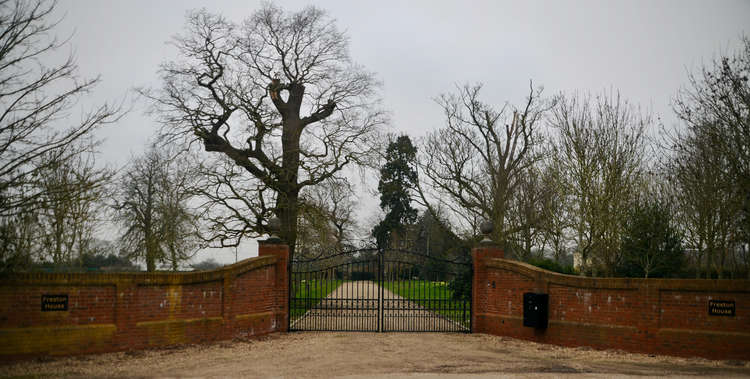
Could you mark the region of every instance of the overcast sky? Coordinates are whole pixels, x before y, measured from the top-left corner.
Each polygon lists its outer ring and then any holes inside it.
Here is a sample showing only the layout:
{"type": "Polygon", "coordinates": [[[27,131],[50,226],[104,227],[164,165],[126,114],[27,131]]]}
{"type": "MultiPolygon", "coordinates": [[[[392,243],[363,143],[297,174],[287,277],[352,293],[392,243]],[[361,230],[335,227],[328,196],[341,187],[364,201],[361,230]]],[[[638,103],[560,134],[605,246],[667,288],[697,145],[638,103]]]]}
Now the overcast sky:
{"type": "MultiPolygon", "coordinates": [[[[694,71],[720,54],[736,50],[743,33],[750,34],[750,1],[486,1],[350,1],[281,1],[277,3],[288,10],[296,10],[312,3],[328,11],[349,34],[352,59],[376,73],[383,84],[382,95],[385,107],[391,111],[393,130],[417,137],[442,125],[442,113],[433,100],[438,94],[453,91],[455,84],[483,82],[485,101],[501,106],[505,101],[520,105],[528,90],[529,80],[544,87],[547,96],[562,92],[597,92],[617,90],[628,100],[652,111],[668,127],[678,123],[671,110],[671,100],[680,87],[687,83],[687,71],[694,71]]],[[[59,2],[58,11],[63,20],[56,28],[61,37],[73,33],[70,45],[78,61],[81,75],[85,77],[101,76],[102,82],[83,108],[105,100],[115,101],[134,97],[129,91],[134,87],[158,86],[157,71],[160,63],[175,57],[175,50],[167,41],[182,30],[188,9],[205,8],[238,22],[260,7],[260,1],[132,1],[64,0],[59,2]]],[[[116,166],[122,165],[134,154],[139,153],[156,129],[156,123],[143,113],[143,106],[137,103],[132,112],[119,123],[103,131],[102,160],[116,166]]]]}

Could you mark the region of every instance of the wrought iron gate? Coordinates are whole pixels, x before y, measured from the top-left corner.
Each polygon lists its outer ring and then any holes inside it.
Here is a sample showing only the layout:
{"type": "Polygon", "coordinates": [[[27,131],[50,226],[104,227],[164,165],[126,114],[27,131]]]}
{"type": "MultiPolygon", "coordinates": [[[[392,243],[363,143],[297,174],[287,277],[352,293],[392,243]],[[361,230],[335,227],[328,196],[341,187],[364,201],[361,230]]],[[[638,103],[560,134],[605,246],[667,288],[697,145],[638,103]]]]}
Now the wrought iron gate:
{"type": "Polygon", "coordinates": [[[403,250],[359,249],[311,259],[296,259],[291,262],[290,273],[290,319],[289,330],[330,331],[361,331],[384,332],[390,331],[429,332],[471,332],[471,265],[469,260],[450,260],[403,250]]]}

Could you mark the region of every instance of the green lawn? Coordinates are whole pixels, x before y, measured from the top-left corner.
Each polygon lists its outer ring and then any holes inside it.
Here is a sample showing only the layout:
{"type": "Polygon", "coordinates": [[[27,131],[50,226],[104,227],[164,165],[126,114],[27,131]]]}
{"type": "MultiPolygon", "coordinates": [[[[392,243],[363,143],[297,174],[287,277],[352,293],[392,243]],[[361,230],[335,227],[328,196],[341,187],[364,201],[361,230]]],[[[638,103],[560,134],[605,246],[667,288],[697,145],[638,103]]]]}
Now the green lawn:
{"type": "Polygon", "coordinates": [[[294,294],[292,301],[290,312],[290,317],[294,320],[302,315],[326,297],[343,283],[343,280],[331,279],[327,280],[294,280],[292,283],[294,294]]]}
{"type": "MultiPolygon", "coordinates": [[[[453,293],[448,287],[448,282],[439,282],[416,280],[405,280],[403,281],[387,281],[383,283],[383,287],[392,292],[438,314],[451,319],[468,327],[470,313],[468,301],[458,300],[453,300],[453,293]]],[[[291,304],[290,313],[291,320],[296,320],[321,301],[342,284],[343,280],[330,279],[328,280],[293,280],[292,289],[295,294],[291,304]]]]}
{"type": "Polygon", "coordinates": [[[406,280],[402,281],[384,281],[383,286],[390,291],[402,297],[412,300],[451,300],[453,293],[448,287],[447,282],[438,282],[418,280],[406,280]]]}
{"type": "Polygon", "coordinates": [[[465,325],[468,326],[470,313],[468,300],[466,303],[466,309],[464,309],[464,300],[453,300],[453,293],[448,287],[448,282],[438,282],[418,280],[405,280],[403,281],[387,281],[383,283],[383,287],[400,296],[416,303],[427,309],[465,325]]]}

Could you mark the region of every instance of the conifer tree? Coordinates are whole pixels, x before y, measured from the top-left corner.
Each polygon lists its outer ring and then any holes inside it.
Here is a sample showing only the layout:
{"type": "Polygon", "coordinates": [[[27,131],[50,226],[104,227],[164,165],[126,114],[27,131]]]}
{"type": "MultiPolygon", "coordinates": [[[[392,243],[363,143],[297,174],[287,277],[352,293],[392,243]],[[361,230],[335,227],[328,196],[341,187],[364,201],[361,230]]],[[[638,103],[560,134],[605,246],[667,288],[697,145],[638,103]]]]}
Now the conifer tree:
{"type": "Polygon", "coordinates": [[[393,231],[403,233],[407,224],[415,222],[418,214],[411,204],[411,191],[417,186],[417,173],[415,168],[417,150],[408,136],[402,135],[390,143],[386,152],[386,164],[381,168],[378,188],[380,195],[380,206],[386,213],[385,217],[373,229],[372,233],[380,247],[386,247],[390,244],[393,231]]]}

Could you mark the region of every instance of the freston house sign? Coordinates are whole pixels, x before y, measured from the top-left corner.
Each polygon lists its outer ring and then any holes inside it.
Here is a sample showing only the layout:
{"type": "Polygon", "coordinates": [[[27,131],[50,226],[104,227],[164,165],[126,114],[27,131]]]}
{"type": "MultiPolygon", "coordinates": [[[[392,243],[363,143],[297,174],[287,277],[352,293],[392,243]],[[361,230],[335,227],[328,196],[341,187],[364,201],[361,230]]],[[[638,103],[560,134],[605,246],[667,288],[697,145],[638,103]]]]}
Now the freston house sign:
{"type": "Polygon", "coordinates": [[[734,317],[736,308],[735,301],[721,300],[709,300],[709,308],[708,306],[709,315],[734,317]]]}
{"type": "Polygon", "coordinates": [[[41,312],[54,311],[68,311],[68,294],[43,294],[41,300],[41,312]]]}

